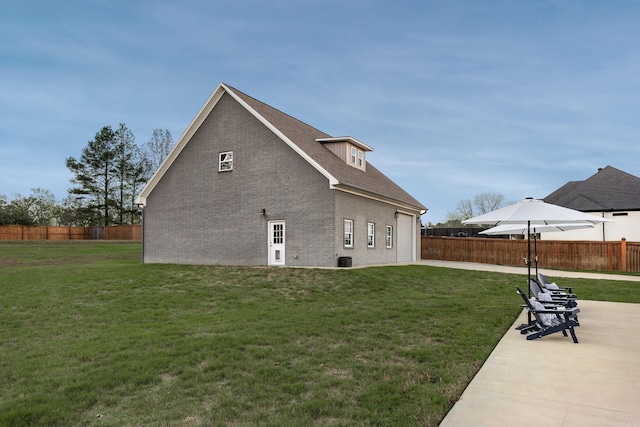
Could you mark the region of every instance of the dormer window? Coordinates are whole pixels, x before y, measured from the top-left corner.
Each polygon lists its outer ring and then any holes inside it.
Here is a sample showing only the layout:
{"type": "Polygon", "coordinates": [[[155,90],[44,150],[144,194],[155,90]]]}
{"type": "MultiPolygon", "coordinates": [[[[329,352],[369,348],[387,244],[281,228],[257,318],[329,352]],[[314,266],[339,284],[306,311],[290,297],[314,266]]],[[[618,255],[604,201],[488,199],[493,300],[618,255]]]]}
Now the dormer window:
{"type": "Polygon", "coordinates": [[[365,159],[365,151],[361,147],[352,145],[347,142],[347,146],[349,150],[350,154],[348,163],[352,166],[362,170],[366,170],[365,159]]]}
{"type": "Polygon", "coordinates": [[[320,138],[315,140],[325,145],[324,146],[343,160],[347,164],[361,170],[366,171],[366,151],[373,151],[372,148],[352,137],[337,137],[335,138],[320,138]]]}

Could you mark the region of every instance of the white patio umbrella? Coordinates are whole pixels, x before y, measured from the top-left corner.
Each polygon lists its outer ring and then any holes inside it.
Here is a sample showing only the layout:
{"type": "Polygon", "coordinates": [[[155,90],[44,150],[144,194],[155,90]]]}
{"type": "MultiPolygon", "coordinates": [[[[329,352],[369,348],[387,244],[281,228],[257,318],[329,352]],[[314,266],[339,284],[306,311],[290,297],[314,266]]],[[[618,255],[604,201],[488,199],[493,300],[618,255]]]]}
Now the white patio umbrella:
{"type": "Polygon", "coordinates": [[[490,225],[511,224],[550,225],[550,224],[589,223],[596,224],[604,222],[609,222],[613,220],[600,217],[579,211],[544,202],[544,201],[531,198],[527,198],[509,206],[463,221],[464,224],[486,224],[490,225]]]}
{"type": "MultiPolygon", "coordinates": [[[[531,297],[531,292],[529,284],[531,273],[531,231],[532,227],[538,227],[550,225],[559,225],[571,223],[589,223],[594,224],[614,221],[605,218],[547,203],[541,200],[531,198],[527,198],[509,206],[463,221],[463,224],[484,224],[496,226],[507,224],[518,224],[524,226],[525,223],[527,227],[528,244],[527,259],[526,258],[528,276],[527,279],[527,286],[529,298],[531,297]]],[[[528,326],[532,325],[529,312],[528,326]]],[[[518,329],[526,328],[528,325],[520,325],[518,329]]]]}
{"type": "MultiPolygon", "coordinates": [[[[576,223],[552,224],[543,225],[537,224],[531,225],[532,234],[547,232],[556,232],[587,228],[593,228],[596,224],[587,222],[578,222],[576,223]]],[[[504,223],[480,232],[477,234],[492,235],[516,234],[523,235],[529,232],[529,227],[527,223],[519,224],[507,224],[504,223]]]]}
{"type": "MultiPolygon", "coordinates": [[[[501,224],[486,230],[480,232],[477,234],[490,235],[497,235],[512,234],[525,235],[531,231],[534,235],[534,259],[536,266],[536,278],[538,273],[537,237],[537,233],[550,232],[557,232],[588,228],[593,228],[596,224],[589,222],[576,222],[574,223],[552,224],[541,225],[539,224],[529,226],[527,223],[519,224],[501,224]]],[[[530,263],[528,259],[526,263],[530,263]]]]}
{"type": "Polygon", "coordinates": [[[555,225],[555,227],[570,224],[596,224],[606,222],[613,222],[613,220],[566,208],[545,202],[541,200],[531,198],[527,198],[509,206],[475,217],[462,221],[465,224],[483,224],[496,226],[508,224],[522,226],[523,230],[526,223],[526,231],[528,238],[528,250],[527,263],[528,269],[527,288],[529,288],[529,281],[531,273],[531,228],[536,229],[543,226],[555,225]]]}

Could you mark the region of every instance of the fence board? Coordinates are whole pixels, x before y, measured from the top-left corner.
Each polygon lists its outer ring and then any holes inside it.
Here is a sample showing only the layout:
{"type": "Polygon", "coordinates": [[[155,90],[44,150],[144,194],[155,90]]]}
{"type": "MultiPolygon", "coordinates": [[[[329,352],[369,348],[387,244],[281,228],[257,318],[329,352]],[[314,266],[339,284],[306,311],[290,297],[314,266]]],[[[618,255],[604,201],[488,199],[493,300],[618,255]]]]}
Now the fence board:
{"type": "Polygon", "coordinates": [[[110,227],[105,227],[104,238],[106,240],[141,240],[141,226],[114,226],[110,227]]]}
{"type": "Polygon", "coordinates": [[[627,261],[627,271],[632,272],[640,272],[640,243],[634,242],[628,242],[626,247],[627,251],[626,255],[627,261]]]}
{"type": "Polygon", "coordinates": [[[0,240],[22,240],[23,238],[22,230],[22,226],[10,225],[6,225],[4,226],[0,226],[0,240]]]}
{"type": "Polygon", "coordinates": [[[119,240],[128,240],[141,241],[142,237],[142,229],[141,225],[120,226],[108,227],[78,227],[56,226],[32,226],[10,225],[2,225],[0,228],[0,240],[87,240],[96,239],[119,240]],[[100,232],[94,233],[97,228],[100,232]]]}
{"type": "MultiPolygon", "coordinates": [[[[626,260],[626,272],[640,272],[640,243],[626,242],[626,255],[623,254],[621,242],[573,241],[554,241],[544,240],[531,243],[532,247],[532,260],[534,256],[534,247],[537,247],[539,265],[547,268],[564,269],[607,271],[621,271],[625,266],[620,257],[625,256],[626,260]]],[[[524,260],[527,256],[527,240],[443,237],[422,236],[421,258],[426,259],[482,263],[502,265],[519,266],[525,265],[524,260]]]]}

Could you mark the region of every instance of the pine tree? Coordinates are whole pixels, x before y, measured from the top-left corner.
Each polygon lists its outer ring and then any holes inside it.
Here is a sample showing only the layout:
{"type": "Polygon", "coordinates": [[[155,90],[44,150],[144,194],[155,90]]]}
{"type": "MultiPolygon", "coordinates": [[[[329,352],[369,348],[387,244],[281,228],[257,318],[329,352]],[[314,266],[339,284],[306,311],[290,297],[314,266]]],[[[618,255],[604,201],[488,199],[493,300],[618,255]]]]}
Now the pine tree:
{"type": "Polygon", "coordinates": [[[112,213],[111,209],[114,205],[114,199],[116,176],[116,135],[110,126],[104,126],[86,146],[78,160],[72,157],[66,158],[66,166],[76,175],[70,180],[76,186],[70,189],[69,193],[75,195],[79,198],[84,200],[83,206],[91,220],[92,225],[110,225],[112,213]]]}
{"type": "Polygon", "coordinates": [[[137,209],[134,203],[136,195],[141,185],[145,180],[143,174],[143,168],[140,159],[139,150],[135,143],[135,139],[132,132],[122,122],[115,134],[115,165],[114,170],[117,184],[116,189],[117,222],[121,224],[137,222],[136,217],[137,209]]]}

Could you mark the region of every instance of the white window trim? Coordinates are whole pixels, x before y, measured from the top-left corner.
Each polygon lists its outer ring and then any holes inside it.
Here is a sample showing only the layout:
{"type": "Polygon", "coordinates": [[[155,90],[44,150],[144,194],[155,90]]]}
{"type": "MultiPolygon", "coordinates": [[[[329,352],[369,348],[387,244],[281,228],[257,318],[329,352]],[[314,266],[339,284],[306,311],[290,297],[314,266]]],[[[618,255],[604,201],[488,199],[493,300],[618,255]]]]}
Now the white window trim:
{"type": "Polygon", "coordinates": [[[367,224],[367,247],[370,248],[374,248],[375,246],[375,223],[370,222],[368,223],[367,224]]]}
{"type": "Polygon", "coordinates": [[[224,152],[220,152],[218,158],[219,163],[219,167],[218,171],[221,172],[233,171],[233,151],[226,151],[224,152]]]}
{"type": "Polygon", "coordinates": [[[392,248],[393,246],[393,226],[387,224],[386,229],[385,240],[386,248],[392,248]]]}
{"type": "Polygon", "coordinates": [[[344,234],[343,241],[344,247],[351,248],[355,247],[354,246],[354,229],[353,220],[348,219],[344,219],[344,234]],[[349,243],[346,243],[348,239],[349,243]]]}

